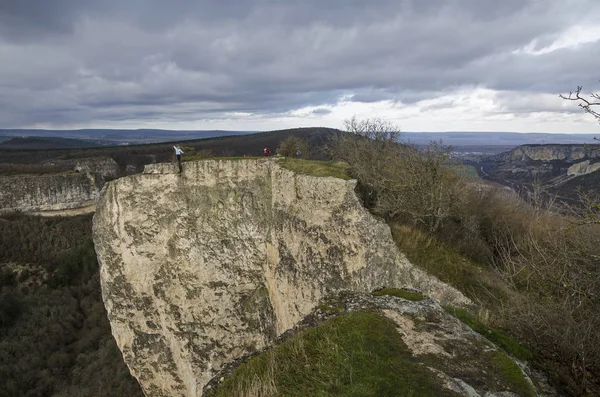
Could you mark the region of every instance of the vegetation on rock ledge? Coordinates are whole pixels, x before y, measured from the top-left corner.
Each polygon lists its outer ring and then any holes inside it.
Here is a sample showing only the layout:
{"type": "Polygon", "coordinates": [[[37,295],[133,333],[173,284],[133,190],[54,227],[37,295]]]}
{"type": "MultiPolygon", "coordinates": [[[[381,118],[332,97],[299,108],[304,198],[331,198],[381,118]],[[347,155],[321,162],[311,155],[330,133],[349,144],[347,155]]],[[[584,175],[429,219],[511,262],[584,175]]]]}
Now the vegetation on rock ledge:
{"type": "Polygon", "coordinates": [[[453,394],[441,386],[441,381],[429,370],[415,361],[391,320],[371,312],[355,312],[336,317],[317,327],[305,330],[270,350],[251,359],[236,369],[232,376],[224,381],[217,390],[216,396],[273,396],[277,395],[294,396],[336,395],[343,396],[447,396],[453,394]]]}

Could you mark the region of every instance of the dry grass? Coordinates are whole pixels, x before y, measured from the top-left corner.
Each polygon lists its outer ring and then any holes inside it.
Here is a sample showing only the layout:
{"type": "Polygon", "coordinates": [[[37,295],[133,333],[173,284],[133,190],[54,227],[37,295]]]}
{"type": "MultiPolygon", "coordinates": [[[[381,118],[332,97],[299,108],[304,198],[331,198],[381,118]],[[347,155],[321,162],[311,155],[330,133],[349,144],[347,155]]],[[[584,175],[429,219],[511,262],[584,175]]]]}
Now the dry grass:
{"type": "Polygon", "coordinates": [[[278,162],[282,167],[300,174],[302,174],[319,177],[332,177],[347,180],[352,179],[347,175],[348,166],[346,163],[340,162],[331,162],[285,158],[278,162]]]}

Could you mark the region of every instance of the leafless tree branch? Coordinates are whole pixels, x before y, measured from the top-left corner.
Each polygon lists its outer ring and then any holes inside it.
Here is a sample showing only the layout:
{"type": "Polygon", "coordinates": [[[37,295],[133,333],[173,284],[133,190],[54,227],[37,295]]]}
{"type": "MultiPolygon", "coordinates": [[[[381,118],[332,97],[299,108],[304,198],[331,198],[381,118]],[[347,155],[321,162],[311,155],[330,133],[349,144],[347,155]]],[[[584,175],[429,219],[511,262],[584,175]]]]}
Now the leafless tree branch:
{"type": "Polygon", "coordinates": [[[575,101],[579,102],[579,106],[586,112],[590,114],[600,121],[600,112],[595,110],[594,106],[600,106],[600,94],[592,93],[590,94],[591,100],[586,99],[585,97],[581,96],[583,86],[578,86],[575,92],[570,91],[568,96],[559,93],[559,97],[565,100],[575,101]]]}

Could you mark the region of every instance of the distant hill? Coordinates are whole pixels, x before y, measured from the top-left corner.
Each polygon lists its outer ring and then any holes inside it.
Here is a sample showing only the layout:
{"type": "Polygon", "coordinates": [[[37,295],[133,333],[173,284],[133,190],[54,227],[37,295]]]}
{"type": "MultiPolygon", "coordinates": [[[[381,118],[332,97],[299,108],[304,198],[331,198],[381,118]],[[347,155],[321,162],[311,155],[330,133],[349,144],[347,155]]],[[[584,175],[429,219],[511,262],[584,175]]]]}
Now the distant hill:
{"type": "Polygon", "coordinates": [[[109,144],[113,146],[121,145],[153,143],[180,140],[202,139],[205,138],[248,134],[255,133],[255,131],[234,131],[212,130],[171,130],[149,129],[96,129],[62,130],[24,129],[0,129],[0,143],[3,138],[24,137],[55,138],[64,138],[98,142],[103,142],[101,146],[105,146],[109,144]]]}
{"type": "Polygon", "coordinates": [[[53,137],[38,137],[33,136],[29,137],[9,137],[4,140],[0,140],[0,148],[5,149],[58,149],[81,148],[86,148],[106,146],[111,146],[115,143],[108,141],[67,138],[53,137]]]}
{"type": "Polygon", "coordinates": [[[176,143],[189,148],[184,156],[195,155],[224,157],[237,156],[261,156],[266,145],[274,151],[285,138],[292,135],[303,138],[313,151],[312,157],[322,158],[326,156],[316,148],[321,148],[328,140],[332,134],[339,130],[318,127],[292,129],[250,134],[226,136],[189,140],[174,140],[167,142],[106,147],[88,147],[49,149],[51,148],[9,148],[0,144],[0,174],[39,173],[47,173],[53,171],[47,167],[38,167],[52,160],[66,160],[101,156],[110,157],[116,161],[120,170],[119,175],[140,172],[145,164],[172,161],[173,157],[172,143],[176,143]]]}
{"type": "Polygon", "coordinates": [[[465,147],[500,146],[513,147],[528,144],[574,144],[597,143],[594,139],[595,134],[575,134],[553,133],[526,133],[504,132],[402,132],[401,138],[416,144],[426,144],[433,141],[441,141],[446,145],[465,147]]]}
{"type": "MultiPolygon", "coordinates": [[[[0,129],[0,141],[16,137],[65,138],[101,142],[98,146],[105,146],[103,142],[110,142],[112,146],[168,142],[230,136],[254,134],[259,131],[198,130],[127,129],[90,129],[68,130],[18,129],[0,129]]],[[[408,131],[401,134],[403,140],[420,145],[428,144],[433,141],[441,141],[446,145],[465,148],[474,147],[478,148],[491,146],[508,148],[526,144],[573,144],[594,143],[593,134],[535,133],[493,132],[463,132],[459,131],[439,132],[422,132],[408,131]]],[[[318,127],[307,127],[313,129],[318,127]]]]}

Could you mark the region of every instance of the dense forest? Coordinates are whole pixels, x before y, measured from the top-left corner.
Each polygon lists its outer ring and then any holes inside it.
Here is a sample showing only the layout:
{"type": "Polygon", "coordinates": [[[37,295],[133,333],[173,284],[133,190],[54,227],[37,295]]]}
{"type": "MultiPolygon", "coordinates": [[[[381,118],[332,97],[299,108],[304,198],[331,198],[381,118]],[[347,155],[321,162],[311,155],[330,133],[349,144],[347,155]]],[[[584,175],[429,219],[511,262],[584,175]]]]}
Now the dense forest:
{"type": "Polygon", "coordinates": [[[0,395],[8,397],[27,396],[144,396],[137,382],[130,374],[111,334],[108,319],[101,297],[98,268],[91,238],[91,215],[49,218],[13,214],[0,217],[0,320],[0,395]]]}

